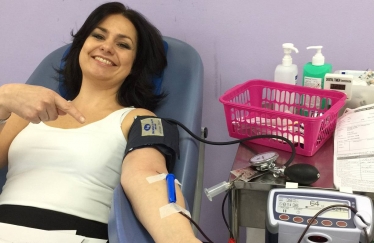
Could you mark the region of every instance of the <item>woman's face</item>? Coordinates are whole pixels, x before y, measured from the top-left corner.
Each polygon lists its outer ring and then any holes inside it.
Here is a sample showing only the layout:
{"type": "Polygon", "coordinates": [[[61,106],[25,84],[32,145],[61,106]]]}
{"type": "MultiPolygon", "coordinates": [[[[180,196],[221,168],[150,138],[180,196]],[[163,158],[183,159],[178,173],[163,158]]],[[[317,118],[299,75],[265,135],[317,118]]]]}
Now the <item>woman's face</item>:
{"type": "Polygon", "coordinates": [[[106,81],[106,84],[119,87],[130,72],[136,56],[137,42],[137,33],[135,28],[129,20],[120,14],[115,15],[111,15],[104,19],[93,31],[86,40],[79,54],[79,61],[82,71],[83,79],[106,81]]]}

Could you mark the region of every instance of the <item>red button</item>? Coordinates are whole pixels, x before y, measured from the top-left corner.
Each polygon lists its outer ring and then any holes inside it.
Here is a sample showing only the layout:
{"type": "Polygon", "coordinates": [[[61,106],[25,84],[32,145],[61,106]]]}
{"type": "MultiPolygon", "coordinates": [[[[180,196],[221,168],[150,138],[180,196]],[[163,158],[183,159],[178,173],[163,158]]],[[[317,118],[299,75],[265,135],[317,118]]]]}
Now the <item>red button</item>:
{"type": "Polygon", "coordinates": [[[295,217],[294,216],[293,221],[297,223],[302,223],[304,221],[303,218],[299,217],[295,217]]]}
{"type": "Polygon", "coordinates": [[[337,226],[342,227],[347,227],[347,223],[344,221],[337,221],[336,224],[337,226]]]}
{"type": "Polygon", "coordinates": [[[320,223],[322,223],[322,225],[327,226],[332,226],[332,222],[329,220],[324,220],[320,223]]]}
{"type": "Polygon", "coordinates": [[[282,220],[285,221],[289,220],[289,216],[285,214],[282,214],[278,217],[282,220]]]}
{"type": "MultiPolygon", "coordinates": [[[[316,225],[318,222],[315,218],[313,222],[311,225],[316,225]]],[[[311,218],[307,220],[308,225],[309,224],[311,220],[311,218]]]]}

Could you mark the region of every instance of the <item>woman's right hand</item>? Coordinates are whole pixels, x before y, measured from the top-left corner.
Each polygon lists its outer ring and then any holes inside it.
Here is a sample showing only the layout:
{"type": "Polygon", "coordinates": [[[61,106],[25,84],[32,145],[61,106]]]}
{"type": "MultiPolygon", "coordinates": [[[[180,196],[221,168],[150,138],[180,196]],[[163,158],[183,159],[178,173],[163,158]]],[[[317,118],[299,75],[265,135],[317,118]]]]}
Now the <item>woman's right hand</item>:
{"type": "Polygon", "coordinates": [[[56,120],[60,114],[61,115],[69,114],[79,122],[84,124],[85,119],[81,112],[76,109],[73,104],[69,102],[52,90],[41,86],[22,84],[7,84],[0,87],[0,119],[4,119],[10,116],[11,113],[14,113],[26,120],[27,120],[33,123],[39,123],[42,121],[47,121],[56,120]]]}

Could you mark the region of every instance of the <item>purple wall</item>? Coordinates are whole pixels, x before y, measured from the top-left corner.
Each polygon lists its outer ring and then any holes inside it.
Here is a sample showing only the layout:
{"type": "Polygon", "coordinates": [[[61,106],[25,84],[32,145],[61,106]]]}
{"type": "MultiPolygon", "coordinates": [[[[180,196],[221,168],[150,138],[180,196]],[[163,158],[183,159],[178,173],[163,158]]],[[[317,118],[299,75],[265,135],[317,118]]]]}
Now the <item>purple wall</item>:
{"type": "MultiPolygon", "coordinates": [[[[374,36],[372,27],[374,22],[374,1],[370,0],[353,1],[345,0],[316,0],[312,1],[272,0],[263,1],[245,0],[226,1],[222,0],[141,0],[127,0],[126,4],[141,12],[157,26],[164,35],[180,39],[192,45],[201,55],[205,70],[203,125],[209,128],[209,139],[216,141],[229,141],[224,117],[223,106],[217,99],[228,89],[247,80],[257,78],[272,79],[276,65],[280,63],[283,56],[281,45],[285,42],[292,42],[299,50],[299,54],[293,54],[293,60],[299,67],[299,77],[301,77],[302,66],[312,58],[314,51],[305,49],[311,45],[323,45],[326,62],[332,63],[333,70],[344,69],[362,70],[367,68],[374,69],[374,36]]],[[[0,10],[0,41],[1,53],[0,64],[1,84],[12,82],[24,82],[44,56],[56,48],[70,41],[70,29],[76,30],[95,7],[106,1],[82,0],[36,0],[32,1],[24,0],[7,1],[2,0],[0,10]]],[[[237,145],[222,147],[207,145],[204,187],[210,187],[222,181],[227,180],[237,145]]],[[[200,225],[214,242],[226,242],[228,234],[220,214],[220,209],[223,195],[219,195],[211,202],[203,197],[200,225]]]]}

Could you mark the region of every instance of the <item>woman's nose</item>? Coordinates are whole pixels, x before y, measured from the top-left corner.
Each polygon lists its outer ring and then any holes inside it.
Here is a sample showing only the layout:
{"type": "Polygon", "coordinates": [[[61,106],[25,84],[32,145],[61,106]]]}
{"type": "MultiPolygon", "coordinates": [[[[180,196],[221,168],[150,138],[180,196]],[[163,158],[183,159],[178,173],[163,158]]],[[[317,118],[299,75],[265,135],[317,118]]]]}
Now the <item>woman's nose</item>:
{"type": "Polygon", "coordinates": [[[104,41],[106,42],[103,42],[100,48],[103,51],[110,54],[113,54],[114,52],[113,44],[108,41],[104,41]]]}

